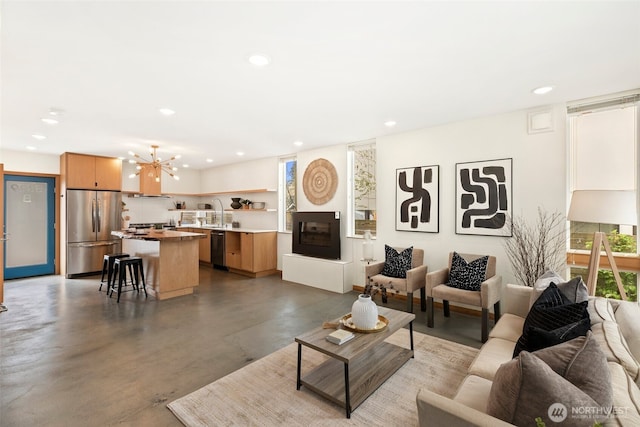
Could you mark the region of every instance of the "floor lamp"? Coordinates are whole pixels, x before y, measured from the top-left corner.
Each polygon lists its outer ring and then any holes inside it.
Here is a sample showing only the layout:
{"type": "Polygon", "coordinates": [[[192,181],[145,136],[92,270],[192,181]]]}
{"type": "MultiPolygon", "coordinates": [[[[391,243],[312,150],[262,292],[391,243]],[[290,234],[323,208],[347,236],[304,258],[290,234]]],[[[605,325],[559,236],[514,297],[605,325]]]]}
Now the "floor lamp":
{"type": "MultiPolygon", "coordinates": [[[[635,191],[595,190],[576,190],[572,194],[568,216],[569,220],[582,222],[612,224],[637,225],[636,198],[635,191]]],[[[628,300],[607,238],[605,233],[599,231],[594,233],[594,238],[589,261],[587,285],[589,295],[595,295],[596,286],[600,260],[601,247],[604,247],[622,299],[628,300]]]]}

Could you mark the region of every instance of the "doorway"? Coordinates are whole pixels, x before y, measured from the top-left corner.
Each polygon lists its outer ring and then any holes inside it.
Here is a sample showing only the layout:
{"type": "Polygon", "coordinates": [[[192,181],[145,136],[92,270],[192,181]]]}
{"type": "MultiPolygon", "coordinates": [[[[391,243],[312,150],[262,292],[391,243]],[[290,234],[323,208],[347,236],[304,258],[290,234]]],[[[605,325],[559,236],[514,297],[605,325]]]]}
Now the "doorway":
{"type": "Polygon", "coordinates": [[[54,274],[55,268],[55,178],[49,177],[27,176],[4,174],[4,215],[6,235],[7,239],[4,243],[4,279],[11,279],[50,274],[54,274]]]}

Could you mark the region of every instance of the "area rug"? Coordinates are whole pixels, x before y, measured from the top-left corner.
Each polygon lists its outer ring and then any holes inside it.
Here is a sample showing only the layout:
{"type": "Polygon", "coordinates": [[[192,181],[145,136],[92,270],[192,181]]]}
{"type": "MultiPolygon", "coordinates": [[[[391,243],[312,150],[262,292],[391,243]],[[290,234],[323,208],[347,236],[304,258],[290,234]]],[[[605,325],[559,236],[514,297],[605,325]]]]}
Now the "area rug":
{"type": "MultiPolygon", "coordinates": [[[[419,333],[414,332],[415,358],[410,360],[391,377],[353,412],[350,419],[346,418],[343,408],[302,387],[300,391],[296,390],[297,344],[293,343],[188,395],[166,405],[185,426],[367,426],[417,426],[416,396],[420,388],[427,388],[441,395],[452,397],[464,378],[467,370],[479,350],[419,333]]],[[[326,356],[303,346],[303,375],[326,360],[326,356]]],[[[409,348],[408,330],[402,329],[389,337],[387,341],[409,348]]]]}

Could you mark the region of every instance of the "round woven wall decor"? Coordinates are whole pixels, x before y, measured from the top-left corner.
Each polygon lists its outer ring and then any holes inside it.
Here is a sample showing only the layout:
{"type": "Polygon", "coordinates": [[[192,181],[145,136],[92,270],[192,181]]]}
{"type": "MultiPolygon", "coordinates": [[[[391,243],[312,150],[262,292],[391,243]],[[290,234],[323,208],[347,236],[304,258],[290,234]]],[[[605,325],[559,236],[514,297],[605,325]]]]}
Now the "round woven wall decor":
{"type": "Polygon", "coordinates": [[[315,160],[309,164],[304,173],[303,178],[303,190],[308,200],[315,205],[321,205],[326,203],[333,198],[336,191],[338,182],[336,169],[328,160],[320,158],[315,160]]]}

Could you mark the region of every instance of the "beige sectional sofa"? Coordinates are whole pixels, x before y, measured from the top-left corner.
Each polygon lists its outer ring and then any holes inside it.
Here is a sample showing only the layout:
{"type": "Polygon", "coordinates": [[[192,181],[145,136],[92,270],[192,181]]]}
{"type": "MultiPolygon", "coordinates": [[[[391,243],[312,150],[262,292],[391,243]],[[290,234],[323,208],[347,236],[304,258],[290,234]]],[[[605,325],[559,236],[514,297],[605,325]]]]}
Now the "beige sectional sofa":
{"type": "MultiPolygon", "coordinates": [[[[510,284],[505,287],[504,303],[504,313],[491,332],[489,338],[470,367],[465,379],[452,399],[444,397],[432,392],[426,387],[419,391],[417,398],[418,413],[420,426],[507,426],[512,425],[487,414],[487,406],[490,398],[493,379],[499,367],[504,363],[511,361],[515,344],[522,333],[524,322],[529,310],[532,288],[510,284]]],[[[637,303],[617,301],[596,297],[590,297],[588,309],[591,321],[592,335],[605,356],[611,379],[613,395],[613,409],[615,413],[605,420],[604,425],[619,426],[640,426],[640,375],[640,308],[637,303]]],[[[584,425],[593,425],[593,422],[584,421],[584,425]]]]}

